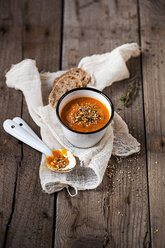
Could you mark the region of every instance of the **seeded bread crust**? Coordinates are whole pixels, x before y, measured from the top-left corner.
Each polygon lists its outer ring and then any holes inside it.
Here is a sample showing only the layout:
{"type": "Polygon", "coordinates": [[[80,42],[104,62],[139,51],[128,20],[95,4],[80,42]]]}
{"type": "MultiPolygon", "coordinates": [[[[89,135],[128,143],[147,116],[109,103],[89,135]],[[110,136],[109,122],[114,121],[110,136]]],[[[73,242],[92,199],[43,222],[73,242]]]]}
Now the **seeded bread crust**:
{"type": "Polygon", "coordinates": [[[79,79],[82,83],[83,87],[86,87],[90,80],[90,75],[87,73],[89,72],[87,72],[81,68],[71,68],[71,69],[64,73],[60,76],[55,79],[53,83],[53,87],[55,86],[59,79],[65,76],[73,76],[79,79]]]}
{"type": "Polygon", "coordinates": [[[61,96],[68,91],[75,88],[79,88],[83,86],[82,83],[77,77],[69,75],[65,75],[67,76],[60,77],[53,88],[49,96],[49,103],[52,107],[56,108],[57,103],[61,96]]]}

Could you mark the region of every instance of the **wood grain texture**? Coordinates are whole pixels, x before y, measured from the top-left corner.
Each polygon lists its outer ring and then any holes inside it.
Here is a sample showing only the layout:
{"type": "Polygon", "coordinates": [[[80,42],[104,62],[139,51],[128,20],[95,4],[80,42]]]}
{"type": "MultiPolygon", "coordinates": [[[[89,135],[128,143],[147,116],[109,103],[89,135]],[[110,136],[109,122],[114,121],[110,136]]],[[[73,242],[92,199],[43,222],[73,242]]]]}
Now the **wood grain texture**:
{"type": "MultiPolygon", "coordinates": [[[[38,69],[43,72],[47,72],[49,71],[53,72],[59,69],[60,61],[60,56],[61,40],[60,42],[61,34],[61,28],[62,30],[61,22],[62,0],[52,0],[48,2],[44,0],[39,0],[35,1],[25,1],[24,8],[24,45],[23,43],[24,58],[31,58],[36,60],[38,69]]],[[[43,101],[45,105],[48,104],[48,99],[47,95],[51,89],[47,88],[48,89],[44,88],[43,91],[44,92],[43,97],[43,101]]]]}
{"type": "Polygon", "coordinates": [[[15,191],[15,184],[17,180],[17,170],[19,166],[21,159],[21,146],[18,141],[14,139],[6,133],[4,131],[2,125],[5,119],[12,118],[16,116],[21,114],[21,109],[22,97],[21,93],[12,89],[7,88],[5,81],[5,74],[10,68],[11,64],[19,62],[22,58],[22,50],[21,46],[22,42],[22,17],[21,10],[19,7],[21,1],[1,1],[0,4],[0,58],[0,247],[3,246],[8,227],[9,227],[12,214],[12,208],[15,191]]]}
{"type": "MultiPolygon", "coordinates": [[[[94,191],[89,191],[79,192],[78,196],[74,198],[68,197],[65,191],[59,193],[57,201],[57,213],[56,236],[55,247],[76,248],[87,247],[123,247],[149,247],[150,241],[149,219],[148,212],[148,200],[145,153],[144,144],[144,130],[143,109],[140,64],[140,59],[137,58],[128,63],[129,69],[131,72],[131,77],[136,76],[139,83],[139,90],[138,95],[132,106],[128,108],[124,107],[119,98],[124,94],[128,86],[128,80],[116,83],[112,87],[105,89],[105,93],[111,97],[114,103],[116,112],[120,110],[120,114],[128,124],[129,128],[133,134],[140,142],[142,146],[140,154],[128,158],[122,159],[114,158],[110,160],[108,168],[102,184],[94,191]]],[[[64,69],[76,66],[81,58],[96,53],[102,53],[111,51],[115,47],[124,43],[134,41],[139,42],[137,7],[136,2],[131,0],[127,1],[110,1],[106,0],[100,1],[65,1],[64,30],[63,51],[62,64],[64,69]]]]}
{"type": "MultiPolygon", "coordinates": [[[[34,247],[51,247],[53,238],[54,210],[54,195],[50,195],[46,194],[42,191],[39,179],[39,167],[41,158],[41,154],[27,146],[23,144],[23,149],[22,160],[18,170],[14,209],[10,226],[7,237],[6,247],[19,247],[24,248],[29,247],[33,248],[34,247]]],[[[59,57],[60,51],[59,51],[61,31],[61,1],[24,1],[23,6],[23,11],[22,13],[24,17],[23,43],[22,48],[24,58],[32,58],[36,59],[37,66],[40,70],[49,71],[55,71],[59,69],[59,57]]],[[[39,129],[29,115],[25,101],[23,100],[22,117],[32,128],[35,132],[39,134],[39,129]]]]}
{"type": "Polygon", "coordinates": [[[144,96],[146,125],[147,145],[148,170],[149,176],[149,188],[150,202],[151,224],[152,246],[154,248],[158,247],[162,248],[165,247],[164,225],[165,219],[165,197],[164,199],[165,191],[165,169],[164,165],[165,157],[165,87],[164,79],[165,77],[165,41],[165,1],[140,1],[141,32],[142,46],[143,54],[142,58],[143,66],[144,96]]]}

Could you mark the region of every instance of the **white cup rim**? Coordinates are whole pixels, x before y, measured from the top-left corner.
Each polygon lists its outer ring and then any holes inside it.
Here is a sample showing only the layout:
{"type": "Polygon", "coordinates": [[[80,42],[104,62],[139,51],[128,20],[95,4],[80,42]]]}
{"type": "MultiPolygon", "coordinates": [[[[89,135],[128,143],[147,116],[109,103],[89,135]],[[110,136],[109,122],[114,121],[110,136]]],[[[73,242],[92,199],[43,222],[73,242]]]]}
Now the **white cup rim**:
{"type": "Polygon", "coordinates": [[[101,131],[107,127],[111,122],[113,118],[114,114],[114,107],[112,102],[110,98],[102,92],[94,88],[86,87],[82,87],[80,88],[75,88],[69,91],[68,91],[62,95],[58,101],[56,109],[56,112],[58,119],[62,125],[70,131],[71,131],[74,133],[87,135],[85,134],[92,134],[97,133],[101,131]],[[104,97],[106,98],[106,99],[109,103],[111,109],[111,113],[109,121],[101,128],[97,130],[89,132],[82,132],[74,130],[73,130],[69,127],[65,125],[62,121],[60,117],[59,108],[60,104],[65,97],[71,93],[77,91],[82,91],[80,90],[93,91],[100,94],[104,97]]]}

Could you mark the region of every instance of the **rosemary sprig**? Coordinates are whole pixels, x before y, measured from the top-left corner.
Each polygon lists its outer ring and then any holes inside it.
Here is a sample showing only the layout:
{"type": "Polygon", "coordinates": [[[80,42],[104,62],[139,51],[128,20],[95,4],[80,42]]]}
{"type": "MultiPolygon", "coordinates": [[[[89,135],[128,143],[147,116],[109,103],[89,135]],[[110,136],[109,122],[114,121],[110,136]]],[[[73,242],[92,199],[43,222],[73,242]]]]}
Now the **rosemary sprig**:
{"type": "Polygon", "coordinates": [[[124,106],[128,107],[132,104],[136,97],[138,92],[139,86],[139,78],[136,76],[135,76],[129,80],[129,84],[124,96],[123,95],[120,99],[124,104],[124,106]]]}

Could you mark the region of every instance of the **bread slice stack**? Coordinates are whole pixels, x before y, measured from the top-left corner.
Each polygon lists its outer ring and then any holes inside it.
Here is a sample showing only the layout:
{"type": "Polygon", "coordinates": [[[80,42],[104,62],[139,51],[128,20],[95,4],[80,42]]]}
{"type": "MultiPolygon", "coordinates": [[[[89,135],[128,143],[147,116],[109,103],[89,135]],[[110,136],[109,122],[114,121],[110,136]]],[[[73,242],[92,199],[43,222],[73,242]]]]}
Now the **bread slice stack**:
{"type": "Polygon", "coordinates": [[[59,77],[55,78],[54,82],[53,83],[53,88],[49,96],[49,103],[52,107],[56,108],[57,103],[61,96],[68,91],[75,88],[86,87],[90,80],[90,75],[84,70],[80,68],[72,68],[64,73],[59,77]]]}

